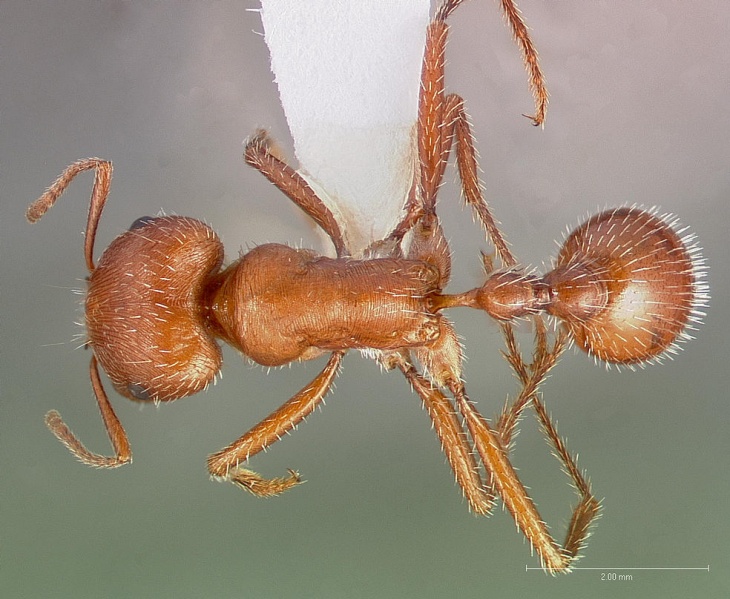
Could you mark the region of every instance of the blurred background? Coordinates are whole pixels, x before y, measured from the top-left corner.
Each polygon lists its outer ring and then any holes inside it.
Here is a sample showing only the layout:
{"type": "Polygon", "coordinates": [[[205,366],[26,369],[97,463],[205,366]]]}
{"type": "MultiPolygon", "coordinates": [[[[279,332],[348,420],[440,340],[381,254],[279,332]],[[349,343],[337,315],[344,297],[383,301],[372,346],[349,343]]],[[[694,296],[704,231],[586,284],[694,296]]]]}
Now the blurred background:
{"type": "MultiPolygon", "coordinates": [[[[729,4],[722,2],[521,2],[546,73],[552,100],[545,130],[535,129],[519,114],[533,111],[524,69],[495,3],[472,0],[453,15],[447,86],[465,97],[477,139],[488,200],[524,264],[548,265],[567,226],[605,206],[638,203],[678,214],[697,234],[709,264],[712,301],[705,324],[673,361],[634,372],[607,370],[571,350],[544,387],[546,403],[605,507],[579,567],[591,568],[553,579],[534,569],[539,562],[503,510],[484,520],[469,514],[421,406],[403,378],[351,353],[325,408],[250,465],[267,476],[297,468],[309,482],[279,498],[262,501],[208,479],[204,457],[238,437],[313,378],[322,361],[266,372],[226,349],[223,379],[206,393],[158,408],[138,406],[109,392],[132,443],[135,463],[116,471],[98,472],[76,463],[43,426],[44,412],[55,407],[92,450],[107,452],[108,444],[87,379],[88,352],[78,349],[85,271],[82,238],[92,177],[82,176],[41,223],[30,228],[23,211],[71,161],[93,155],[114,160],[114,184],[97,239],[97,254],[137,217],[161,210],[203,219],[221,234],[230,259],[255,244],[277,242],[320,248],[320,239],[304,216],[242,160],[243,139],[259,125],[291,147],[269,66],[255,2],[0,2],[0,155],[2,368],[0,383],[0,589],[12,597],[484,597],[492,594],[530,596],[728,596],[727,499],[730,484],[727,386],[730,270],[724,260],[730,186],[730,67],[729,4]],[[711,570],[617,570],[621,568],[707,567],[711,570]]],[[[497,326],[480,314],[456,313],[453,317],[465,343],[467,388],[485,415],[496,415],[516,386],[502,357],[497,326]]],[[[523,423],[513,459],[555,535],[562,539],[574,496],[530,415],[523,423]]],[[[453,290],[469,289],[482,281],[479,251],[489,249],[469,213],[459,206],[455,171],[449,168],[440,208],[454,252],[453,290]]]]}

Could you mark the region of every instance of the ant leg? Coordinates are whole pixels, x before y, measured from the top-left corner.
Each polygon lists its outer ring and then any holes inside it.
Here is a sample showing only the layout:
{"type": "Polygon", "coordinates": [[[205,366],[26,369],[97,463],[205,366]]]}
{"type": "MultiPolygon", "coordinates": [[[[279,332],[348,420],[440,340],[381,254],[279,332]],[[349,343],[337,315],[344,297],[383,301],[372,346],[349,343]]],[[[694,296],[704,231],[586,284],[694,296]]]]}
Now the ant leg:
{"type": "Polygon", "coordinates": [[[442,449],[467,500],[471,509],[478,515],[489,515],[494,507],[494,495],[485,486],[474,458],[473,450],[451,403],[442,392],[423,377],[409,361],[400,354],[393,352],[389,367],[397,366],[404,375],[421,399],[432,421],[437,435],[441,443],[442,449]]]}
{"type": "Polygon", "coordinates": [[[113,447],[115,455],[114,457],[108,457],[93,453],[86,449],[64,422],[58,412],[54,410],[47,412],[45,419],[46,425],[51,431],[69,450],[79,461],[90,466],[101,468],[113,468],[121,466],[132,461],[130,445],[125,431],[114,411],[105,392],[99,375],[96,357],[92,356],[90,363],[90,377],[95,396],[102,416],[107,433],[113,447]]]}
{"type": "MultiPolygon", "coordinates": [[[[500,432],[492,429],[486,420],[477,410],[468,397],[460,377],[460,349],[455,334],[449,324],[444,319],[438,339],[428,347],[414,349],[416,356],[423,362],[435,386],[447,388],[451,391],[487,474],[486,489],[494,489],[502,499],[519,527],[537,550],[544,568],[550,572],[567,571],[585,536],[585,532],[596,511],[594,499],[584,500],[575,511],[566,543],[566,549],[562,549],[551,536],[537,509],[511,464],[500,432]]],[[[556,361],[568,338],[560,337],[553,351],[548,351],[543,329],[536,352],[541,360],[530,369],[520,363],[528,378],[523,383],[523,393],[518,401],[525,403],[537,393],[540,384],[556,361]]],[[[440,401],[439,396],[419,393],[424,402],[440,401]]],[[[408,380],[415,380],[412,374],[408,380]]]]}
{"type": "MultiPolygon", "coordinates": [[[[479,180],[475,146],[462,98],[454,93],[438,100],[439,94],[422,94],[426,98],[423,119],[419,118],[419,130],[425,130],[423,137],[431,140],[423,145],[422,169],[423,195],[423,205],[414,229],[423,229],[414,233],[414,248],[410,253],[416,257],[419,252],[423,254],[421,238],[434,238],[429,247],[434,248],[434,256],[438,246],[443,244],[445,253],[449,251],[435,213],[436,193],[441,183],[451,146],[456,138],[456,159],[465,200],[472,208],[491,241],[500,260],[507,267],[515,266],[517,261],[510,249],[482,193],[482,186],[479,180]],[[439,121],[441,126],[434,128],[438,133],[428,133],[430,123],[439,121]]],[[[443,259],[445,275],[447,282],[450,260],[443,259]]],[[[432,90],[436,83],[426,86],[432,90]]]]}
{"type": "Polygon", "coordinates": [[[455,137],[457,142],[456,157],[466,202],[472,206],[490,238],[500,258],[505,265],[510,266],[516,262],[483,197],[479,180],[475,147],[461,97],[453,94],[446,96],[444,84],[445,52],[448,29],[445,19],[461,2],[444,2],[428,28],[421,77],[421,89],[419,99],[418,128],[418,148],[420,171],[421,204],[411,203],[409,211],[394,233],[403,235],[405,227],[412,227],[419,216],[434,211],[437,192],[441,184],[451,148],[455,137]]]}
{"type": "MultiPolygon", "coordinates": [[[[445,96],[444,85],[445,49],[449,27],[445,21],[464,0],[443,0],[428,27],[421,76],[418,119],[419,190],[422,197],[412,194],[406,205],[406,213],[389,237],[398,242],[410,230],[429,206],[435,204],[435,195],[441,182],[451,146],[454,125],[460,148],[457,152],[467,202],[471,203],[493,242],[500,257],[506,266],[513,266],[516,262],[502,236],[481,194],[477,173],[474,145],[466,118],[463,111],[463,101],[457,96],[445,96]]],[[[522,52],[535,102],[535,116],[528,116],[536,126],[543,126],[547,109],[548,95],[535,47],[531,40],[527,26],[513,0],[500,0],[505,17],[522,52]]]]}
{"type": "Polygon", "coordinates": [[[458,408],[465,420],[476,448],[487,470],[491,476],[491,482],[520,529],[537,551],[544,569],[550,573],[563,572],[569,569],[572,557],[566,554],[551,536],[536,507],[510,462],[506,450],[503,446],[497,433],[491,429],[485,418],[481,415],[466,395],[463,383],[451,384],[458,408]]]}
{"type": "Polygon", "coordinates": [[[544,433],[553,448],[565,471],[569,475],[580,498],[578,505],[574,509],[564,544],[564,551],[570,558],[575,558],[584,545],[589,533],[590,524],[598,517],[600,510],[600,502],[593,496],[590,484],[578,467],[575,459],[568,451],[538,394],[538,387],[567,345],[569,336],[562,328],[553,344],[552,348],[548,348],[546,327],[543,318],[535,317],[536,335],[536,346],[532,365],[528,368],[524,363],[512,329],[510,325],[502,325],[508,349],[505,355],[523,386],[522,391],[513,404],[503,412],[498,424],[498,431],[504,446],[508,447],[522,409],[527,405],[532,405],[537,415],[544,433]]]}
{"type": "Polygon", "coordinates": [[[421,85],[418,110],[418,152],[420,167],[420,183],[423,207],[426,211],[433,210],[436,202],[436,195],[441,184],[448,159],[453,131],[444,126],[447,108],[444,84],[445,46],[449,27],[444,20],[440,20],[437,15],[428,27],[421,76],[421,85]]]}
{"type": "Polygon", "coordinates": [[[428,25],[421,71],[417,126],[417,143],[418,159],[416,183],[406,205],[406,213],[389,237],[398,241],[424,216],[434,212],[438,188],[442,181],[450,150],[453,131],[443,125],[446,108],[444,85],[445,45],[448,32],[448,26],[445,21],[446,15],[439,16],[447,3],[443,4],[439,12],[428,25]]]}
{"type": "Polygon", "coordinates": [[[517,262],[500,230],[497,222],[491,213],[489,206],[483,196],[482,187],[478,174],[477,154],[467,115],[464,109],[463,98],[453,94],[448,97],[449,111],[447,115],[447,122],[454,131],[456,140],[456,159],[463,190],[465,202],[471,206],[488,235],[501,262],[508,267],[514,266],[517,262]]]}
{"type": "Polygon", "coordinates": [[[283,478],[266,479],[254,472],[240,467],[239,465],[280,439],[282,435],[292,430],[318,406],[331,386],[345,352],[333,352],[326,366],[314,380],[269,416],[227,447],[208,457],[207,464],[210,474],[218,479],[231,482],[259,497],[267,497],[279,494],[301,482],[298,473],[290,470],[290,476],[283,478]]]}
{"type": "MultiPolygon", "coordinates": [[[[487,474],[487,485],[482,487],[487,498],[493,489],[500,496],[520,529],[536,549],[546,570],[551,573],[567,571],[585,536],[585,532],[593,516],[591,503],[584,501],[576,508],[568,535],[567,549],[562,549],[550,534],[537,509],[509,460],[508,454],[498,431],[494,431],[469,399],[460,377],[460,360],[458,342],[452,328],[443,320],[441,334],[433,345],[419,353],[416,348],[416,355],[425,361],[427,370],[435,386],[448,388],[452,393],[487,474]]],[[[438,393],[428,393],[428,383],[415,377],[413,373],[408,374],[407,366],[398,364],[412,383],[429,410],[440,437],[448,432],[437,419],[443,415],[436,411],[434,404],[444,410],[451,408],[450,401],[446,406],[438,393]]],[[[525,396],[531,397],[537,393],[540,384],[562,350],[562,346],[551,356],[545,355],[530,374],[531,379],[523,384],[525,396]]],[[[449,447],[465,442],[451,439],[449,447]]]]}
{"type": "Polygon", "coordinates": [[[501,0],[503,12],[512,30],[513,36],[520,47],[524,63],[529,76],[529,84],[532,90],[536,110],[534,115],[522,115],[532,120],[533,126],[544,126],[547,111],[548,99],[548,94],[545,84],[545,80],[539,62],[537,51],[530,37],[528,28],[522,17],[519,9],[512,0],[501,0]]]}
{"type": "Polygon", "coordinates": [[[535,349],[533,353],[533,362],[528,368],[523,359],[511,323],[502,323],[501,326],[507,349],[503,354],[515,373],[522,386],[520,393],[511,404],[505,407],[498,421],[497,428],[505,447],[509,447],[515,430],[524,410],[537,395],[538,389],[569,343],[569,338],[567,332],[561,328],[551,348],[548,348],[546,324],[540,316],[534,316],[533,321],[535,328],[535,349]]]}
{"type": "Polygon", "coordinates": [[[331,211],[316,194],[302,176],[272,153],[271,148],[271,140],[266,131],[261,129],[254,133],[247,142],[244,154],[246,163],[258,170],[318,224],[323,229],[333,242],[338,257],[348,256],[349,252],[339,226],[331,211]]]}
{"type": "Polygon", "coordinates": [[[99,220],[109,193],[112,174],[112,163],[98,158],[87,158],[76,162],[67,167],[51,186],[35,201],[31,203],[26,212],[26,218],[31,223],[35,223],[49,210],[75,177],[80,173],[87,170],[95,169],[95,180],[92,190],[88,215],[84,246],[84,250],[87,267],[90,273],[94,270],[93,251],[96,232],[99,220]]]}
{"type": "Polygon", "coordinates": [[[584,546],[589,535],[591,525],[600,514],[601,503],[593,496],[590,483],[579,469],[574,456],[570,455],[562,438],[560,438],[555,427],[550,418],[545,407],[537,394],[532,401],[532,405],[537,414],[545,434],[555,449],[556,455],[572,480],[580,499],[573,512],[563,545],[565,553],[572,558],[576,558],[584,546]]]}
{"type": "Polygon", "coordinates": [[[443,85],[444,53],[447,25],[443,20],[434,19],[428,26],[421,75],[417,128],[418,162],[416,182],[417,191],[412,192],[406,206],[406,214],[391,234],[391,238],[399,240],[409,231],[413,230],[413,237],[408,252],[408,258],[422,260],[435,265],[441,275],[439,288],[444,288],[449,280],[451,265],[449,248],[436,212],[437,193],[443,179],[453,137],[453,128],[443,126],[445,113],[448,109],[443,85]]]}
{"type": "MultiPolygon", "coordinates": [[[[514,0],[499,0],[505,17],[512,31],[513,36],[520,48],[525,66],[529,77],[529,83],[535,103],[535,116],[523,115],[532,120],[535,126],[542,126],[546,116],[548,100],[548,95],[543,74],[539,62],[537,51],[530,37],[528,28],[514,0]]],[[[456,8],[461,4],[463,0],[444,0],[433,19],[444,22],[456,8]]]]}

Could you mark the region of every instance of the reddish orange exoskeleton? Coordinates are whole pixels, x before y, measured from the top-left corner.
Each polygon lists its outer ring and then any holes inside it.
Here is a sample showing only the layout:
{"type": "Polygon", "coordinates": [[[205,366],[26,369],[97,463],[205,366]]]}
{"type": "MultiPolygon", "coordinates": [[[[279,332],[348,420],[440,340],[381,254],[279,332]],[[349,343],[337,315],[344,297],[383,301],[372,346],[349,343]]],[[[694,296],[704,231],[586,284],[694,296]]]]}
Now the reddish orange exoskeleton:
{"type": "MultiPolygon", "coordinates": [[[[509,248],[481,193],[473,141],[460,96],[444,93],[443,76],[448,16],[462,1],[445,0],[429,24],[423,63],[417,135],[419,161],[402,219],[385,239],[376,241],[362,256],[351,256],[339,222],[302,177],[273,154],[267,133],[258,130],[248,141],[244,158],[317,222],[335,244],[336,259],[277,243],[258,246],[223,269],[223,246],[211,227],[197,220],[178,216],[143,217],[112,242],[95,265],[93,254],[95,234],[110,187],[112,165],[94,157],[72,164],[26,212],[31,223],[42,217],[79,172],[96,171],[85,238],[85,258],[90,275],[85,310],[92,386],[115,453],[111,458],[88,451],[53,410],[45,418],[50,429],[81,462],[98,467],[116,467],[132,460],[128,438],[104,391],[98,369],[99,363],[120,395],[143,402],[171,401],[204,390],[221,369],[220,339],[261,365],[274,366],[331,354],[318,376],[268,417],[231,444],[208,458],[209,474],[260,496],[276,495],[300,482],[297,472],[270,480],[240,466],[309,415],[327,394],[347,350],[362,350],[388,369],[400,369],[423,401],[461,488],[476,514],[489,514],[498,495],[537,551],[546,572],[569,571],[600,508],[586,480],[561,440],[538,394],[538,388],[571,340],[595,358],[609,363],[635,365],[661,359],[699,318],[707,298],[702,259],[692,237],[678,229],[675,219],[636,207],[610,209],[589,219],[567,237],[552,270],[543,277],[523,270],[509,248]],[[481,309],[500,322],[507,346],[506,356],[521,385],[521,391],[492,426],[469,400],[461,375],[461,347],[444,310],[458,307],[481,309]],[[509,449],[517,421],[526,406],[532,406],[580,496],[562,546],[553,539],[510,462],[509,449]],[[453,145],[465,198],[489,236],[502,266],[495,270],[485,258],[486,280],[480,287],[456,295],[443,292],[450,276],[450,253],[436,211],[436,196],[453,145]],[[522,316],[534,319],[535,341],[531,364],[524,361],[510,322],[522,316]],[[543,316],[553,316],[563,324],[551,335],[543,316]]],[[[536,101],[535,125],[544,121],[547,97],[535,51],[522,19],[510,0],[502,0],[506,16],[523,51],[536,101]]]]}

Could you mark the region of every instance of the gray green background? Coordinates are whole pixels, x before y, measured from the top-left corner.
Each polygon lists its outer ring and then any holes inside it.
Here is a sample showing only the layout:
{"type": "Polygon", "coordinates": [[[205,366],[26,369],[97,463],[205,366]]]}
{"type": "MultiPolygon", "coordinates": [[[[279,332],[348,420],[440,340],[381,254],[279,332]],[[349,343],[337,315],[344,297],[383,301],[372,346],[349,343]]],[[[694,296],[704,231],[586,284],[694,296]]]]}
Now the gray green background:
{"type": "MultiPolygon", "coordinates": [[[[155,409],[111,396],[131,440],[135,463],[114,472],[96,472],[75,462],[43,426],[43,414],[56,407],[91,448],[104,452],[108,446],[87,380],[88,352],[77,349],[84,275],[82,240],[91,176],[82,177],[40,225],[26,225],[23,210],[74,159],[95,155],[114,160],[115,179],[96,245],[100,250],[139,216],[164,210],[207,220],[221,235],[231,258],[250,245],[274,240],[318,248],[318,238],[296,209],[241,159],[242,141],[255,127],[266,126],[289,149],[288,133],[273,85],[258,15],[244,9],[253,2],[0,2],[0,153],[2,370],[0,416],[0,594],[9,597],[609,597],[725,597],[730,591],[728,536],[728,275],[726,238],[730,184],[730,66],[729,5],[724,2],[522,2],[548,77],[552,103],[545,131],[533,129],[519,113],[532,111],[523,68],[494,2],[471,1],[454,14],[447,85],[465,97],[479,146],[489,200],[517,254],[529,265],[548,263],[564,228],[598,207],[627,203],[656,204],[679,215],[698,234],[711,267],[712,307],[696,339],[671,363],[634,372],[609,371],[570,351],[545,387],[546,402],[604,501],[604,512],[580,565],[634,576],[629,581],[601,581],[601,570],[583,570],[555,579],[525,568],[538,562],[501,508],[488,520],[469,515],[417,398],[403,380],[352,353],[325,408],[251,465],[269,476],[297,467],[309,482],[284,496],[262,501],[207,479],[204,457],[243,433],[316,375],[321,362],[266,372],[227,352],[223,380],[209,392],[155,409]],[[618,567],[693,567],[710,565],[710,571],[619,571],[618,567]]],[[[497,327],[479,314],[456,313],[454,317],[465,344],[467,388],[485,414],[494,416],[515,387],[500,351],[497,327]]],[[[515,461],[547,520],[561,538],[573,496],[530,417],[518,438],[515,461]]],[[[463,290],[480,282],[479,250],[488,248],[450,183],[442,193],[441,213],[453,242],[455,273],[451,289],[463,290]]]]}

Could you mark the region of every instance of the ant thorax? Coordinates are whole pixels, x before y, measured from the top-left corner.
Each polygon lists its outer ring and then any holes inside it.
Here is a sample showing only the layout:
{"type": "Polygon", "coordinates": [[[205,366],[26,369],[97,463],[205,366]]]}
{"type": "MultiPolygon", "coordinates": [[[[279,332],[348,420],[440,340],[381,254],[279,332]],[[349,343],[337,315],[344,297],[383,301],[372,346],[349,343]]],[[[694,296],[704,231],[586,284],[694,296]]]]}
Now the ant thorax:
{"type": "Polygon", "coordinates": [[[267,366],[277,366],[292,361],[312,358],[326,351],[354,349],[392,349],[423,345],[438,335],[440,316],[429,312],[427,296],[437,290],[438,273],[426,263],[412,260],[388,258],[365,260],[326,258],[308,250],[296,249],[280,244],[265,244],[253,249],[215,278],[211,285],[209,318],[213,332],[258,363],[267,366]]]}

